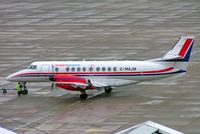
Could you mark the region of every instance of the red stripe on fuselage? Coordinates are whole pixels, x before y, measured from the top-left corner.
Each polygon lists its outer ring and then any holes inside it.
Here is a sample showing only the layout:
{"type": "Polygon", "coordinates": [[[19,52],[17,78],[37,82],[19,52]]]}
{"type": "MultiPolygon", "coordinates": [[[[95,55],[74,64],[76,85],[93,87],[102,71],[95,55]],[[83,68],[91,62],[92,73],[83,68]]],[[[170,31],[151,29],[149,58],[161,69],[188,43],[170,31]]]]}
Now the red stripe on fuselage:
{"type": "Polygon", "coordinates": [[[158,70],[149,71],[133,72],[64,72],[54,73],[56,72],[48,73],[47,72],[41,73],[43,72],[39,73],[24,73],[16,75],[17,76],[25,76],[30,75],[45,74],[50,74],[48,75],[53,74],[51,75],[58,74],[67,74],[71,75],[86,74],[151,74],[162,73],[170,71],[174,69],[174,67],[169,67],[164,69],[158,70]]]}
{"type": "Polygon", "coordinates": [[[190,45],[193,39],[187,39],[185,42],[178,55],[182,57],[184,57],[184,56],[190,45]]]}

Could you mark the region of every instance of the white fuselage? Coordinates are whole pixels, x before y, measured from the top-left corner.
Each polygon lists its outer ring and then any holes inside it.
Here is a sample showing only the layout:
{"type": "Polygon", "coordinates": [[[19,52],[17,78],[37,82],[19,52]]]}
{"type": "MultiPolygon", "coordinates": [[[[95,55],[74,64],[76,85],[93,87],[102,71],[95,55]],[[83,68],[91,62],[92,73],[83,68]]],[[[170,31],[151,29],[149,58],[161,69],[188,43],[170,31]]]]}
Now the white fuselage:
{"type": "Polygon", "coordinates": [[[28,68],[15,73],[7,77],[7,80],[17,82],[48,82],[50,76],[58,74],[64,74],[80,76],[91,80],[99,83],[103,83],[107,86],[118,86],[129,85],[138,82],[150,80],[154,80],[164,78],[176,74],[185,72],[181,71],[175,67],[171,63],[167,63],[148,61],[70,61],[66,62],[64,61],[54,62],[42,61],[40,62],[35,62],[31,64],[28,68]]]}

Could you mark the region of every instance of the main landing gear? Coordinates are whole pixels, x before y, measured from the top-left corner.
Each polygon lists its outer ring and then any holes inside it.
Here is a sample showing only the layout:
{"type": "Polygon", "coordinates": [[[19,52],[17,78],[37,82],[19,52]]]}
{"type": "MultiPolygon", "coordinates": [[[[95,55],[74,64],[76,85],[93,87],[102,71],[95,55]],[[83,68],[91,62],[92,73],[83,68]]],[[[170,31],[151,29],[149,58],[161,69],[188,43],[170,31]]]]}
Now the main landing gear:
{"type": "Polygon", "coordinates": [[[112,88],[110,87],[105,87],[104,89],[105,93],[109,94],[110,92],[111,94],[112,88]]]}
{"type": "Polygon", "coordinates": [[[88,98],[88,93],[87,95],[86,91],[81,91],[80,98],[82,100],[84,100],[88,98]]]}
{"type": "MultiPolygon", "coordinates": [[[[85,90],[83,91],[81,91],[80,98],[82,100],[84,100],[88,98],[88,95],[85,90]]],[[[105,93],[110,94],[112,90],[112,87],[105,87],[104,89],[105,93]]]]}

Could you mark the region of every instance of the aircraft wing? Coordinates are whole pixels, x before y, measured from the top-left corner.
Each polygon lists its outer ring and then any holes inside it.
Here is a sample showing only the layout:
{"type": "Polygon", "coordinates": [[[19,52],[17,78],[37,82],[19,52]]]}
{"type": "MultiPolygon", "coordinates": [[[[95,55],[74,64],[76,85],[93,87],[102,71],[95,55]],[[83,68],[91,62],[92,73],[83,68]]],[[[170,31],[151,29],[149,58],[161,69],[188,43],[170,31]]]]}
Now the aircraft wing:
{"type": "Polygon", "coordinates": [[[103,83],[98,82],[94,80],[90,80],[92,85],[97,88],[106,87],[107,85],[103,83]]]}

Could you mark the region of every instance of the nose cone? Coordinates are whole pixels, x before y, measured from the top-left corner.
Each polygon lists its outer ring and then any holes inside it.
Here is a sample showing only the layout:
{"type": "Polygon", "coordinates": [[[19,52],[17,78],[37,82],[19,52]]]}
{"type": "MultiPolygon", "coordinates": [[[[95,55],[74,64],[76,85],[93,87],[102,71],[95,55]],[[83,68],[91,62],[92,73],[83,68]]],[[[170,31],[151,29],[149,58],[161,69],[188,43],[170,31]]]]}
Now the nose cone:
{"type": "Polygon", "coordinates": [[[8,76],[6,78],[7,81],[15,82],[19,82],[21,80],[19,76],[20,74],[24,72],[23,70],[21,71],[19,71],[8,76]]]}
{"type": "Polygon", "coordinates": [[[6,79],[8,81],[14,81],[15,79],[15,74],[10,74],[12,75],[7,76],[6,79]]]}

